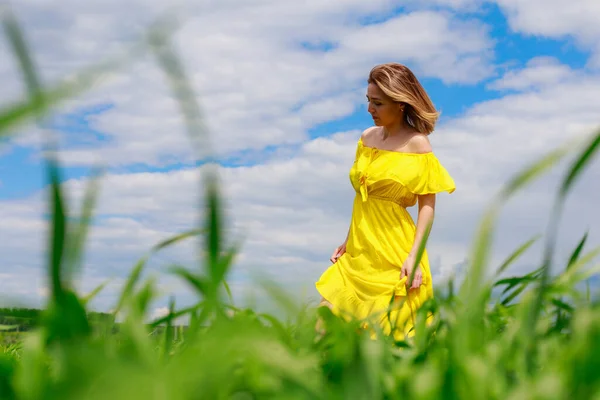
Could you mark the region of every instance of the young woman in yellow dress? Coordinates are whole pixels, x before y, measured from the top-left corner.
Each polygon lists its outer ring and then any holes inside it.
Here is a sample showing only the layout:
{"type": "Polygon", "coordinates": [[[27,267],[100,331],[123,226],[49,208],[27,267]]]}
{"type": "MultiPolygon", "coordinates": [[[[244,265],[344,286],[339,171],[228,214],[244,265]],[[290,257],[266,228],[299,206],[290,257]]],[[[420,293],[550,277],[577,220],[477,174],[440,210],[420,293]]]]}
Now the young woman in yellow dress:
{"type": "Polygon", "coordinates": [[[393,336],[399,339],[413,335],[416,311],[428,299],[433,297],[433,287],[427,252],[424,253],[409,286],[409,280],[419,247],[428,225],[433,223],[436,194],[443,191],[451,193],[455,190],[455,182],[433,153],[428,136],[433,131],[439,114],[424,89],[410,69],[396,62],[375,66],[369,74],[367,94],[368,110],[376,125],[364,131],[358,141],[354,163],[350,170],[350,181],[356,192],[350,225],[346,239],[334,251],[331,258],[332,265],[325,271],[316,283],[316,288],[322,297],[320,305],[329,307],[334,314],[357,319],[375,318],[385,333],[390,334],[392,325],[398,327],[393,336]],[[416,224],[406,209],[418,204],[418,216],[416,224]],[[395,307],[388,318],[387,312],[393,296],[395,307]]]}

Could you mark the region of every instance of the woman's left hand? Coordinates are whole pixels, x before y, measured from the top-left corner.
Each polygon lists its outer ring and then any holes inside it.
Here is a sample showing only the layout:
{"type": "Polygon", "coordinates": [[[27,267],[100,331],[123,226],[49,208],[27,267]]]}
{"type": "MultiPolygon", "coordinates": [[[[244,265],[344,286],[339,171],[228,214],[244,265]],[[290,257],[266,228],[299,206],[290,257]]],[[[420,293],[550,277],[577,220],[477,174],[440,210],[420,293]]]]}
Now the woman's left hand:
{"type": "MultiPolygon", "coordinates": [[[[405,275],[407,278],[406,284],[408,285],[410,282],[410,278],[412,273],[412,269],[415,262],[415,260],[411,258],[407,258],[407,260],[403,263],[401,271],[400,278],[401,280],[405,275]]],[[[419,288],[422,283],[422,269],[417,265],[412,284],[409,289],[415,289],[419,288]]]]}

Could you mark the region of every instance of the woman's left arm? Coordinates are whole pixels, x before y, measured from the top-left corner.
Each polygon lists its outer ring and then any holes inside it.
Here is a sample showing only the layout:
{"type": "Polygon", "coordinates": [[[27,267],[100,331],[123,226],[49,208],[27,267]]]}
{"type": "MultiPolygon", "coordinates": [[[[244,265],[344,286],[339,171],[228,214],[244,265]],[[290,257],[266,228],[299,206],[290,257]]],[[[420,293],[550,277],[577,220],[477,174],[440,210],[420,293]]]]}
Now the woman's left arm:
{"type": "Polygon", "coordinates": [[[418,250],[423,239],[428,225],[433,224],[435,209],[436,194],[418,195],[418,217],[417,219],[415,236],[413,245],[408,256],[414,260],[417,256],[418,250]]]}
{"type": "MultiPolygon", "coordinates": [[[[418,196],[418,215],[413,245],[407,259],[404,263],[402,270],[401,277],[406,276],[408,277],[407,283],[408,285],[415,263],[420,245],[424,238],[427,226],[433,224],[435,209],[435,204],[436,194],[428,194],[418,196]]],[[[421,284],[423,271],[420,270],[417,264],[411,288],[418,288],[421,284]]]]}

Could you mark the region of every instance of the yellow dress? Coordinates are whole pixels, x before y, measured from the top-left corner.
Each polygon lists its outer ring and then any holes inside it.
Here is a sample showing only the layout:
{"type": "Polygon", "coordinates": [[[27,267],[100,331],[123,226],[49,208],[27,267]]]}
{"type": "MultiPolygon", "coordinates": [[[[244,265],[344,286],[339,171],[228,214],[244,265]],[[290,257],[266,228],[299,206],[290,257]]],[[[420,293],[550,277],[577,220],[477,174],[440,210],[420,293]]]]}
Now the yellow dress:
{"type": "Polygon", "coordinates": [[[417,205],[418,195],[436,193],[444,191],[451,193],[456,189],[452,178],[433,153],[404,153],[366,147],[360,139],[357,144],[356,156],[349,175],[351,183],[356,192],[345,253],[323,273],[315,285],[318,291],[333,307],[332,312],[347,319],[353,317],[361,320],[374,317],[387,335],[391,330],[390,319],[397,328],[410,337],[416,311],[421,304],[434,295],[427,252],[424,253],[420,263],[423,273],[422,285],[417,289],[406,290],[407,277],[400,279],[401,268],[413,245],[416,226],[406,207],[417,205]],[[392,312],[388,320],[387,312],[393,295],[402,305],[392,312]]]}

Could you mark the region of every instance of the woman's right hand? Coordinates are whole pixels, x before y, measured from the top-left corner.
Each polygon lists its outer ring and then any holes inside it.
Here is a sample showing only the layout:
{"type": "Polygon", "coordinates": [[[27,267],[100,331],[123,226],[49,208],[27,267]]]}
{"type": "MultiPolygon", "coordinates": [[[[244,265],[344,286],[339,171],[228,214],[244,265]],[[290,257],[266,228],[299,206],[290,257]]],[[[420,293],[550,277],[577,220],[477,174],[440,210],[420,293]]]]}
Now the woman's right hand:
{"type": "Polygon", "coordinates": [[[344,243],[336,248],[333,253],[330,259],[331,262],[334,263],[346,252],[346,244],[344,243]]]}

